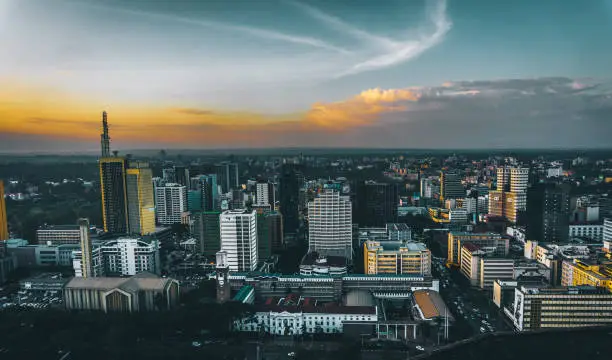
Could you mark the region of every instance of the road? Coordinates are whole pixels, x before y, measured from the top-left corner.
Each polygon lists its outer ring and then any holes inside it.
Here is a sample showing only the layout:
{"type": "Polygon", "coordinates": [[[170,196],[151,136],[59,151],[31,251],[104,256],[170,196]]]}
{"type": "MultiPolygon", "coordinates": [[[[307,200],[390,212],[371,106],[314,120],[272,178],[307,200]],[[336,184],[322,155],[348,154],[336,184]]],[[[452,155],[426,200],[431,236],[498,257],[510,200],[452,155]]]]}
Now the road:
{"type": "Polygon", "coordinates": [[[483,290],[476,288],[470,286],[457,269],[447,269],[441,261],[434,261],[432,268],[434,276],[440,279],[440,293],[451,311],[457,320],[457,328],[461,334],[452,334],[455,339],[477,335],[482,333],[500,331],[507,331],[511,330],[503,319],[502,315],[499,310],[492,302],[491,290],[483,290]]]}

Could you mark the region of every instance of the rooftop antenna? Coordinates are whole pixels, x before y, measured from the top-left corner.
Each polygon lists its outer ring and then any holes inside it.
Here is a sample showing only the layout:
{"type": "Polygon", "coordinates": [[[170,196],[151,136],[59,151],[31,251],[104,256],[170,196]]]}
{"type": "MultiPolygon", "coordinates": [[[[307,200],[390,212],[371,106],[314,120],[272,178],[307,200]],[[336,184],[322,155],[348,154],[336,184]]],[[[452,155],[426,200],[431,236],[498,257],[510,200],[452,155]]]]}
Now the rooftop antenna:
{"type": "Polygon", "coordinates": [[[103,158],[106,157],[110,157],[110,140],[108,126],[107,112],[103,110],[102,117],[102,129],[103,131],[101,135],[100,134],[101,140],[101,155],[103,158]]]}

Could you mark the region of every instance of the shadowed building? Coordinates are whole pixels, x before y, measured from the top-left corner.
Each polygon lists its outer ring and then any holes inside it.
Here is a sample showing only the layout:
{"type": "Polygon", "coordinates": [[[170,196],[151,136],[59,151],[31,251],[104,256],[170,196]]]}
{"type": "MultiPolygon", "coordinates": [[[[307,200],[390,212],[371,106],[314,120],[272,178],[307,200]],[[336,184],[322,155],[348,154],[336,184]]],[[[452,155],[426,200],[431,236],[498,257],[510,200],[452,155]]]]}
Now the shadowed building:
{"type": "Polygon", "coordinates": [[[147,273],[142,273],[128,278],[112,277],[80,278],[74,278],[64,287],[64,302],[67,310],[94,310],[106,312],[133,312],[166,310],[175,307],[179,301],[179,282],[169,278],[161,278],[155,275],[147,273]]]}
{"type": "Polygon", "coordinates": [[[6,209],[6,205],[4,195],[4,184],[2,180],[0,180],[0,241],[9,239],[8,222],[6,209]]]}
{"type": "Polygon", "coordinates": [[[399,197],[397,185],[395,184],[380,183],[372,181],[366,181],[357,185],[356,191],[355,212],[354,211],[355,221],[362,227],[382,227],[389,223],[396,223],[398,214],[397,211],[399,197]]]}

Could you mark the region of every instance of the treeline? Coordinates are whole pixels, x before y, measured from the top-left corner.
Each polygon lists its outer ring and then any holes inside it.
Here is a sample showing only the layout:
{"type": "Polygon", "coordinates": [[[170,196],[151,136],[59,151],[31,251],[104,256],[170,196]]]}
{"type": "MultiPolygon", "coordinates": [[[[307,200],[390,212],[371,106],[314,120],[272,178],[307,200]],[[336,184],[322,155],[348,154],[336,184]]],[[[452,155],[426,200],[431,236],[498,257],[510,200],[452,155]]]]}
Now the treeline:
{"type": "Polygon", "coordinates": [[[244,359],[244,354],[235,337],[230,331],[233,320],[253,312],[252,306],[228,301],[224,304],[211,303],[207,304],[188,303],[175,310],[155,313],[134,313],[106,314],[99,312],[68,312],[56,310],[37,311],[16,309],[0,311],[0,359],[59,359],[61,355],[70,352],[70,359],[193,359],[197,358],[222,359],[244,359]],[[207,344],[215,339],[222,339],[223,343],[207,344]],[[198,342],[200,346],[194,346],[193,342],[198,342]]]}

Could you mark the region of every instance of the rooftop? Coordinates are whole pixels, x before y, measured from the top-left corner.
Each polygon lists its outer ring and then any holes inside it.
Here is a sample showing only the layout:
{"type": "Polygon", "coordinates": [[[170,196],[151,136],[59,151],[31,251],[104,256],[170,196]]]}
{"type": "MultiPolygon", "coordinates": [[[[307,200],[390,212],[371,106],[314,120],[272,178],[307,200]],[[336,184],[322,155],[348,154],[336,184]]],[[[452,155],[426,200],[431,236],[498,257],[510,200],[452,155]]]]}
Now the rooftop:
{"type": "Polygon", "coordinates": [[[129,291],[148,290],[163,290],[169,281],[173,281],[173,279],[167,278],[162,278],[150,273],[143,272],[129,278],[115,277],[103,277],[85,278],[75,277],[66,285],[66,289],[85,289],[108,290],[119,288],[129,291]]]}
{"type": "Polygon", "coordinates": [[[427,290],[418,290],[413,292],[414,299],[416,304],[421,311],[425,319],[432,319],[436,317],[445,316],[452,318],[452,315],[446,306],[439,293],[435,291],[427,290]]]}
{"type": "Polygon", "coordinates": [[[373,315],[377,313],[375,306],[341,306],[333,304],[326,304],[322,306],[316,306],[308,305],[304,306],[298,305],[288,306],[284,306],[272,304],[262,304],[255,307],[257,312],[275,312],[279,313],[283,312],[294,313],[307,313],[330,314],[356,314],[373,315]]]}
{"type": "Polygon", "coordinates": [[[37,230],[45,230],[50,231],[54,230],[59,231],[65,231],[70,230],[75,231],[79,231],[79,225],[75,224],[71,224],[69,225],[43,225],[37,230]]]}
{"type": "Polygon", "coordinates": [[[309,252],[304,256],[302,260],[301,265],[311,266],[316,265],[324,266],[341,267],[345,267],[347,263],[347,258],[340,256],[333,256],[319,257],[319,254],[316,252],[309,252]]]}

